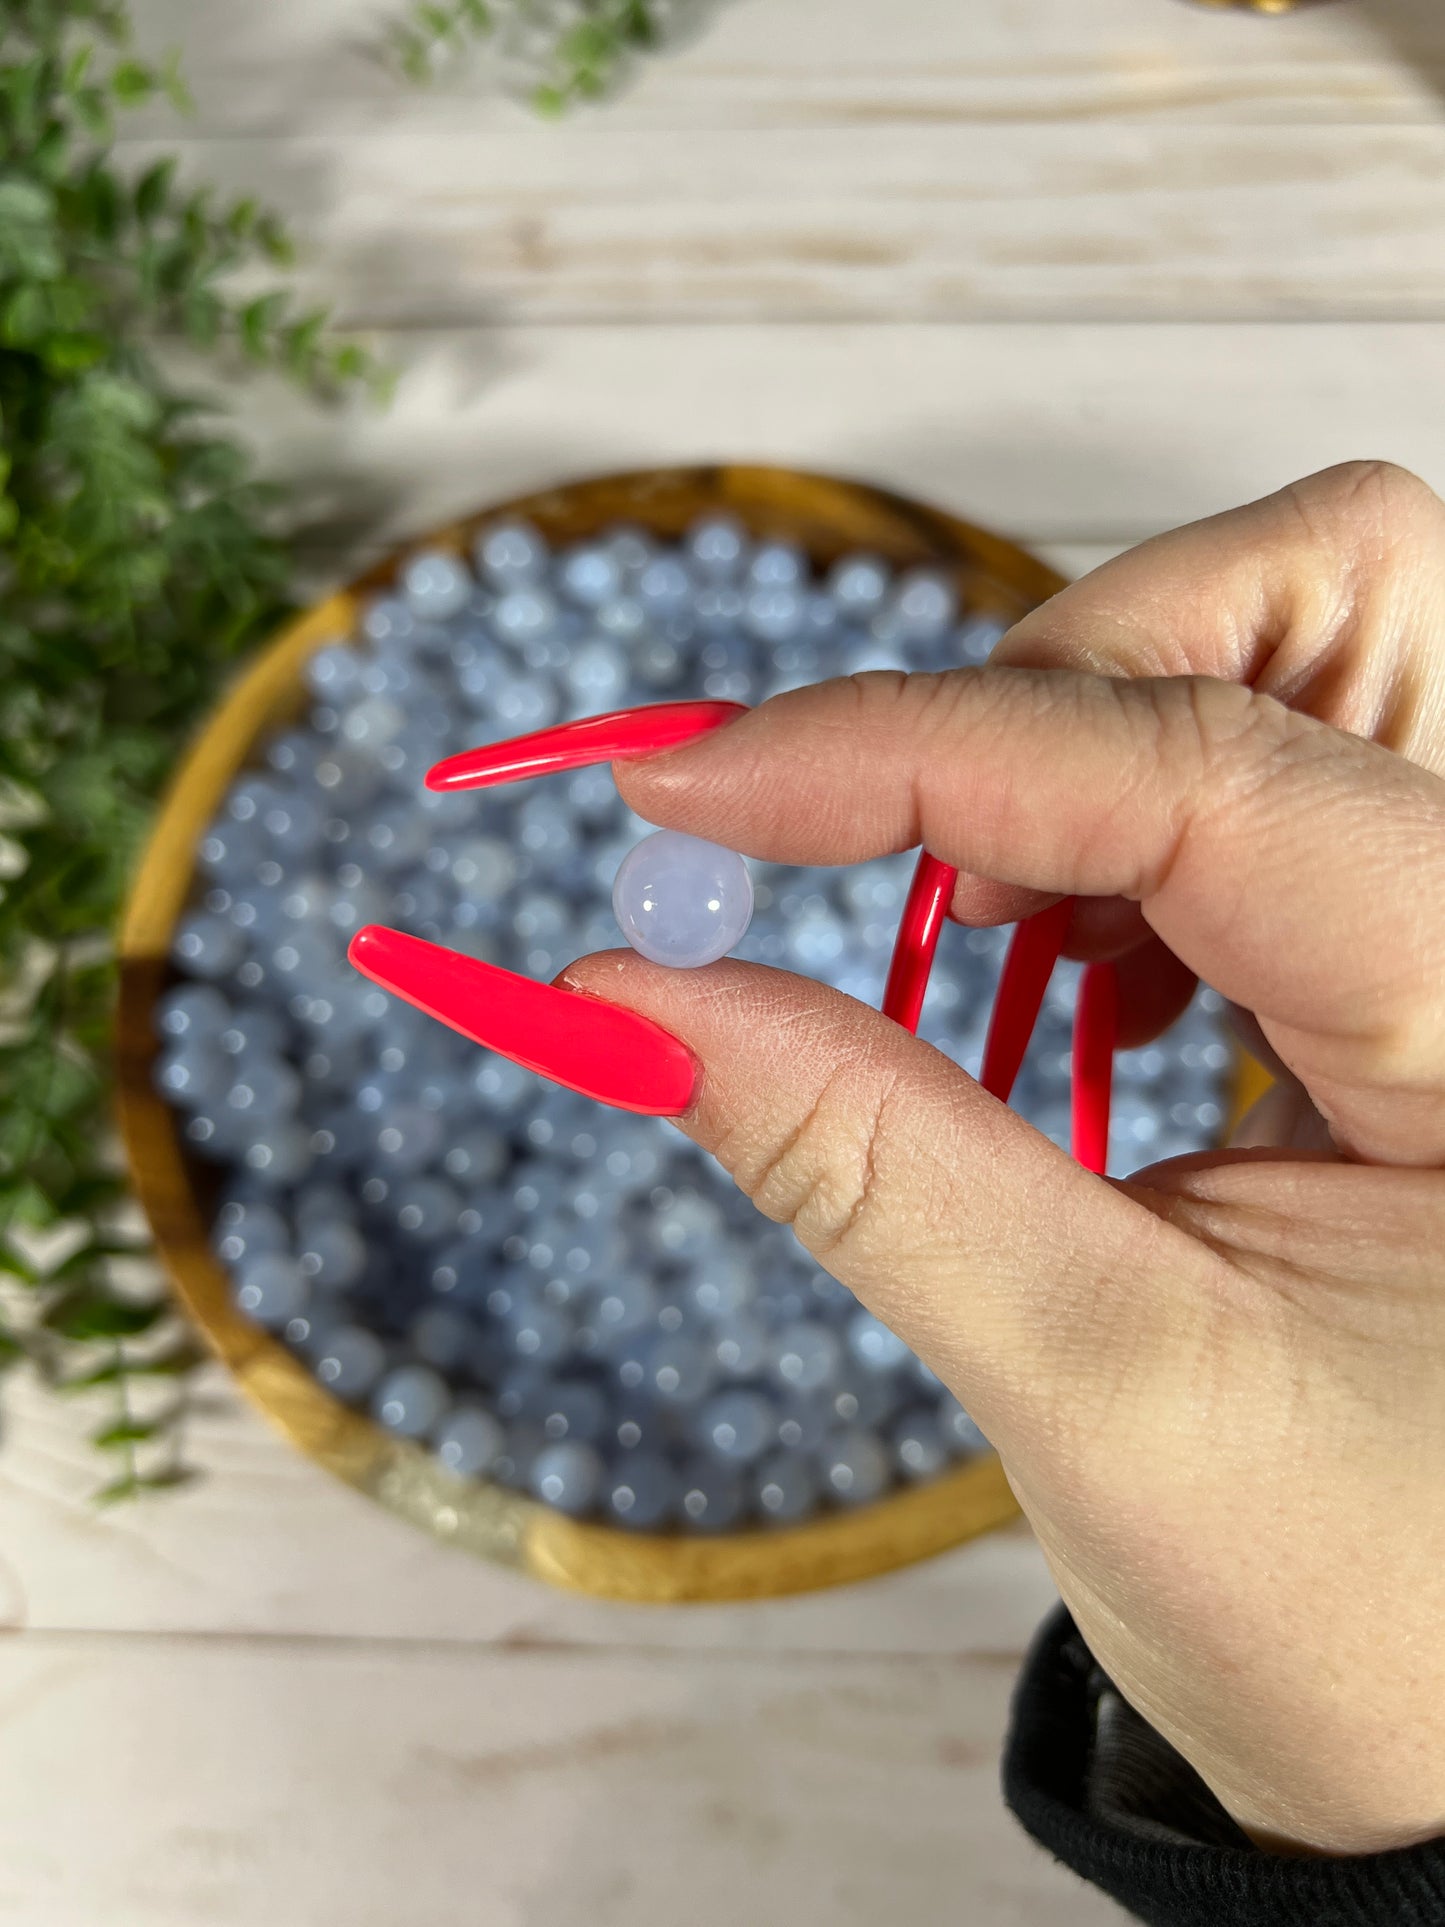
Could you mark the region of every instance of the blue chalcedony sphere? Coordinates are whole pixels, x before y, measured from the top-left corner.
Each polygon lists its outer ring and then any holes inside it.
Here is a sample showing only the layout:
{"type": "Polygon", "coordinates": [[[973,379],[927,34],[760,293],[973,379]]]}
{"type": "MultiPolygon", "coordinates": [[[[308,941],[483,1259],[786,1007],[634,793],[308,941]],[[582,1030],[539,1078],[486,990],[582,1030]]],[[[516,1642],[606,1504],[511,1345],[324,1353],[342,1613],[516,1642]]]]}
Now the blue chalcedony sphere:
{"type": "Polygon", "coordinates": [[[742,856],[714,844],[676,831],[660,830],[630,850],[618,868],[613,890],[613,905],[618,924],[629,944],[650,961],[677,968],[695,968],[719,960],[741,941],[751,921],[754,899],[751,877],[742,856]]]}

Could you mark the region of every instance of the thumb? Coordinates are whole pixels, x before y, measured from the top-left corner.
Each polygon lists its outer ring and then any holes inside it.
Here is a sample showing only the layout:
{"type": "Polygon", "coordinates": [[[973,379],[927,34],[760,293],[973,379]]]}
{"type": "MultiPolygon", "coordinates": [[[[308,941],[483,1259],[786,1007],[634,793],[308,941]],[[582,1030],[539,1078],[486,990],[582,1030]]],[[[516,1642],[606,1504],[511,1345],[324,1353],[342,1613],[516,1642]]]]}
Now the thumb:
{"type": "Polygon", "coordinates": [[[1035,1432],[1057,1389],[1077,1408],[1091,1362],[1114,1374],[1122,1341],[1136,1360],[1142,1343],[1177,1344],[1209,1295],[1178,1289],[1208,1268],[1204,1249],[1115,1186],[1088,1173],[937,1051],[872,1009],[823,985],[759,966],[729,960],[698,971],[667,970],[624,950],[592,955],[568,967],[560,983],[633,1009],[683,1039],[705,1066],[702,1085],[678,1127],[713,1155],[769,1218],[792,1226],[804,1246],[955,1388],[1005,1457],[1011,1440],[1035,1432]]]}

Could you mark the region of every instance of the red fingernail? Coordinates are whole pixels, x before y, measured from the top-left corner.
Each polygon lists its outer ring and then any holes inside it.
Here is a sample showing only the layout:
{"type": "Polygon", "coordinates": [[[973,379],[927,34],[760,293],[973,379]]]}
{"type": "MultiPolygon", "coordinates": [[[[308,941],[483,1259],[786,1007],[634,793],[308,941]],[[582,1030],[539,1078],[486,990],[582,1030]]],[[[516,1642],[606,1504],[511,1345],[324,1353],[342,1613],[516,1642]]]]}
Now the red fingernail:
{"type": "Polygon", "coordinates": [[[549,1079],[614,1107],[642,1114],[676,1116],[686,1110],[699,1081],[700,1065],[683,1043],[649,1019],[594,997],[541,983],[386,927],[368,925],[354,935],[347,953],[352,964],[373,981],[474,1041],[549,1079]]]}
{"type": "Polygon", "coordinates": [[[900,922],[883,999],[882,1012],[915,1034],[941,931],[958,877],[957,870],[924,852],[920,855],[900,922]]]}
{"type": "Polygon", "coordinates": [[[1112,962],[1091,963],[1083,973],[1076,1005],[1071,1063],[1071,1147],[1074,1158],[1087,1169],[1102,1175],[1107,1164],[1113,1061],[1117,1022],[1117,975],[1112,962]]]}
{"type": "Polygon", "coordinates": [[[680,747],[747,713],[746,705],[719,701],[693,701],[656,704],[590,717],[474,749],[443,760],[429,770],[424,783],[432,791],[481,788],[615,760],[643,757],[680,747]]]}
{"type": "Polygon", "coordinates": [[[1073,898],[1067,898],[1017,925],[1006,956],[992,1012],[979,1082],[994,1096],[1007,1103],[1032,1034],[1048,982],[1060,954],[1073,909],[1073,898]]]}

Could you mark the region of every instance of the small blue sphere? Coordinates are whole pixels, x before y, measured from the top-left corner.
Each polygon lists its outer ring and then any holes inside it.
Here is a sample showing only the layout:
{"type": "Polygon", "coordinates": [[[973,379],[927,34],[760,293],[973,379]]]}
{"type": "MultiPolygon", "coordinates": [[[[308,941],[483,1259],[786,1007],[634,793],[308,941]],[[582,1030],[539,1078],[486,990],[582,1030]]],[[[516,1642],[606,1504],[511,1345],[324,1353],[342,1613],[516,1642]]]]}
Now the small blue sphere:
{"type": "Polygon", "coordinates": [[[675,968],[697,968],[722,958],[742,940],[751,920],[754,898],[751,877],[742,856],[714,844],[674,831],[656,832],[630,850],[618,869],[613,889],[614,914],[627,942],[648,960],[675,968]]]}

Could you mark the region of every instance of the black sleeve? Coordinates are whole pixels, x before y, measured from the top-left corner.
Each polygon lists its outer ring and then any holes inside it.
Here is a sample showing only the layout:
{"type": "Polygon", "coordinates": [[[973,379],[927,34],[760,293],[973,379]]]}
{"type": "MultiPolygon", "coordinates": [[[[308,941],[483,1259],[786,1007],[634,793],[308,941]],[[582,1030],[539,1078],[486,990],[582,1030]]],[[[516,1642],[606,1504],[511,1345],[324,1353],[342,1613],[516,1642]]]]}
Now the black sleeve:
{"type": "Polygon", "coordinates": [[[1093,1659],[1067,1612],[1061,1609],[1044,1624],[1030,1651],[1016,1690],[1003,1767],[1004,1797],[1029,1833],[1061,1861],[1153,1927],[1414,1927],[1445,1927],[1445,1839],[1403,1850],[1355,1858],[1297,1858],[1273,1855],[1253,1847],[1187,1763],[1124,1702],[1093,1659]]]}

